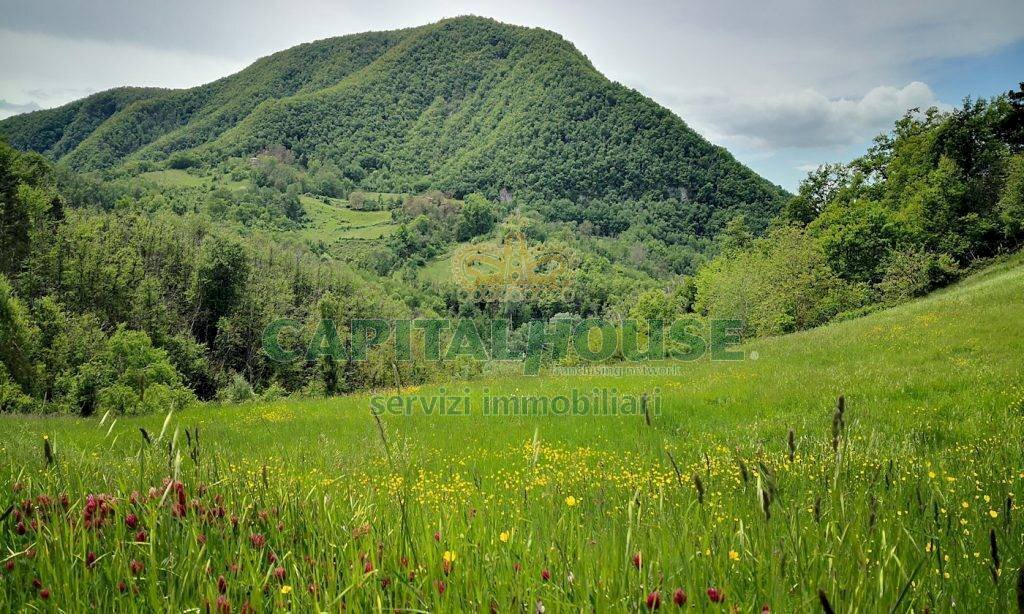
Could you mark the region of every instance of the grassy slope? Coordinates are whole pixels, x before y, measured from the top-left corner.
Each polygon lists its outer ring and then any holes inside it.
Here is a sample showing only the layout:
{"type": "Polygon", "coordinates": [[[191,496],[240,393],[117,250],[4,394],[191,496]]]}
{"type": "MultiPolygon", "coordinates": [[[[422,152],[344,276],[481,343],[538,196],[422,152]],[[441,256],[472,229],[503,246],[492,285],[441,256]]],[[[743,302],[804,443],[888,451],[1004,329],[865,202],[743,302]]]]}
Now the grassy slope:
{"type": "MultiPolygon", "coordinates": [[[[731,442],[782,437],[788,427],[826,428],[836,396],[846,394],[853,418],[880,430],[899,429],[886,435],[918,442],[947,442],[978,437],[990,423],[989,416],[1002,412],[1020,391],[1019,359],[1024,358],[1024,335],[1019,327],[1024,318],[1024,267],[1019,256],[927,298],[861,318],[791,335],[752,342],[745,347],[758,358],[735,362],[658,363],[677,370],[678,376],[654,377],[645,375],[499,378],[466,383],[475,393],[487,388],[493,394],[537,389],[556,393],[575,388],[611,387],[630,392],[662,390],[665,406],[658,428],[670,436],[702,430],[702,436],[731,442]]],[[[610,447],[628,446],[634,432],[620,432],[601,417],[596,430],[581,429],[572,421],[554,418],[521,419],[494,424],[474,421],[475,437],[490,436],[513,442],[531,436],[538,425],[564,443],[585,445],[604,440],[610,447]]],[[[286,401],[294,413],[295,433],[317,430],[345,439],[356,425],[366,422],[367,396],[357,395],[330,400],[286,401]]],[[[250,419],[264,410],[263,406],[216,408],[199,407],[188,414],[230,436],[241,422],[246,439],[254,435],[250,419]]],[[[465,435],[459,430],[432,427],[437,417],[416,416],[395,421],[395,428],[423,443],[443,448],[465,435]]],[[[87,434],[87,422],[58,420],[53,424],[87,434]]],[[[285,450],[304,445],[302,441],[267,441],[285,450]]],[[[8,425],[38,425],[39,420],[8,417],[8,425]]],[[[159,426],[162,416],[121,420],[159,426]]],[[[267,433],[275,440],[280,426],[269,425],[267,433]]]]}
{"type": "MultiPolygon", "coordinates": [[[[421,279],[438,282],[444,282],[451,281],[452,275],[453,258],[457,252],[475,243],[472,241],[458,242],[445,253],[430,261],[425,265],[421,273],[421,279]]],[[[498,250],[500,247],[494,239],[489,239],[481,242],[478,248],[482,250],[498,250]]]]}
{"type": "MultiPolygon", "coordinates": [[[[924,299],[859,319],[748,345],[756,361],[677,364],[679,376],[497,378],[467,384],[474,391],[562,394],[572,388],[614,387],[621,391],[661,390],[665,410],[649,428],[637,417],[515,418],[414,416],[384,418],[400,470],[411,482],[410,533],[421,558],[439,557],[439,548],[458,550],[461,575],[443,576],[452,589],[441,598],[427,579],[395,600],[429,608],[490,599],[542,599],[551,607],[628,607],[654,588],[684,587],[699,604],[706,585],[720,585],[743,612],[767,602],[777,611],[817,608],[816,588],[823,587],[841,609],[857,603],[866,611],[889,609],[908,586],[902,607],[947,609],[952,601],[975,610],[1007,607],[1015,572],[1023,553],[1020,511],[1007,515],[1001,502],[1024,487],[1024,457],[1019,446],[1024,399],[1019,366],[1024,355],[1024,265],[1019,256],[924,299]],[[743,458],[752,472],[762,460],[779,482],[770,522],[764,520],[753,483],[743,485],[735,458],[743,458]],[[847,395],[848,444],[837,462],[827,437],[835,396],[847,395]],[[996,589],[991,585],[988,530],[996,530],[1007,575],[996,589]],[[707,490],[704,506],[697,505],[689,475],[700,474],[707,490]],[[785,461],[785,436],[793,428],[799,452],[794,463],[785,461]],[[641,549],[647,562],[639,573],[629,565],[630,554],[641,549]],[[683,479],[679,485],[664,450],[674,451],[683,479]],[[544,584],[537,576],[540,568],[552,568],[556,580],[544,584]],[[524,578],[514,581],[511,562],[522,562],[524,578]],[[584,502],[571,510],[562,502],[570,494],[584,502]],[[951,558],[940,564],[929,539],[951,558]],[[443,546],[429,539],[435,528],[445,533],[443,546]],[[814,500],[821,499],[822,521],[814,522],[814,500]],[[497,536],[507,528],[515,536],[507,546],[497,536]],[[477,521],[466,514],[470,506],[481,511],[477,521]],[[530,443],[536,433],[540,443],[536,457],[530,443]],[[577,578],[572,586],[563,579],[570,570],[577,578]]],[[[397,524],[397,487],[389,479],[365,395],[329,400],[284,401],[227,408],[198,407],[172,419],[169,429],[201,426],[208,455],[213,448],[235,504],[267,504],[231,487],[235,465],[240,481],[259,482],[260,466],[268,464],[276,485],[270,490],[317,533],[338,529],[301,515],[305,504],[346,527],[365,516],[383,534],[342,546],[349,557],[380,539],[389,551],[407,548],[397,524]],[[309,503],[308,494],[322,489],[349,497],[348,503],[309,503]]],[[[163,417],[121,418],[113,427],[90,420],[4,417],[0,482],[55,480],[42,473],[38,439],[48,433],[78,477],[63,478],[60,488],[125,489],[138,482],[138,425],[159,433],[163,417]]],[[[280,537],[277,548],[300,555],[312,546],[280,537]]],[[[374,584],[350,594],[358,603],[373,604],[374,584]]],[[[393,573],[394,564],[384,556],[380,573],[393,573]]],[[[182,588],[181,603],[195,602],[194,593],[182,588]]]]}
{"type": "Polygon", "coordinates": [[[377,239],[391,233],[397,226],[390,223],[392,217],[390,211],[360,211],[352,209],[335,199],[323,199],[303,195],[300,200],[309,217],[309,223],[296,234],[312,242],[321,241],[328,245],[341,242],[345,239],[358,238],[377,239]]]}

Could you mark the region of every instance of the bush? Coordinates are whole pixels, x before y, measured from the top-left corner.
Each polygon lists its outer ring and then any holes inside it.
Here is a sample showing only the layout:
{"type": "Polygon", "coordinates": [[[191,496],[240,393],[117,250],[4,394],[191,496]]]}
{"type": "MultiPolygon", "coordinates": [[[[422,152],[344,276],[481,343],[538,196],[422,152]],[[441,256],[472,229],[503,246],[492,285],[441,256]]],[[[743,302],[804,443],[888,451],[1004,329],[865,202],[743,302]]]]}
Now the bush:
{"type": "Polygon", "coordinates": [[[173,387],[163,384],[155,384],[145,389],[145,396],[139,405],[140,413],[164,413],[172,410],[177,411],[182,409],[196,399],[189,390],[178,387],[173,387]]]}
{"type": "Polygon", "coordinates": [[[352,191],[348,196],[348,201],[349,207],[355,210],[363,210],[366,203],[367,198],[365,193],[361,191],[352,191]]]}
{"type": "Polygon", "coordinates": [[[861,284],[852,284],[839,278],[828,264],[822,247],[798,228],[778,228],[745,250],[730,252],[727,256],[716,259],[699,271],[695,279],[697,290],[695,309],[710,318],[742,320],[744,333],[748,335],[776,335],[820,325],[838,314],[865,304],[868,298],[868,288],[861,284]]]}
{"type": "Polygon", "coordinates": [[[275,382],[269,385],[260,396],[263,401],[272,401],[280,399],[286,396],[289,392],[275,382]]]}
{"type": "Polygon", "coordinates": [[[257,397],[250,383],[240,373],[234,373],[229,384],[218,390],[217,399],[222,402],[239,403],[250,401],[257,397]]]}
{"type": "Polygon", "coordinates": [[[186,152],[176,152],[169,157],[167,163],[168,168],[181,170],[195,167],[200,165],[200,160],[193,154],[186,152]]]}
{"type": "Polygon", "coordinates": [[[32,398],[25,394],[19,385],[15,382],[11,380],[4,365],[0,362],[0,413],[27,412],[32,411],[35,407],[35,402],[32,398]]]}
{"type": "Polygon", "coordinates": [[[107,387],[99,391],[98,396],[98,404],[97,408],[100,413],[104,413],[109,411],[115,414],[124,415],[137,413],[141,405],[140,399],[134,390],[122,384],[116,384],[107,387]]]}
{"type": "Polygon", "coordinates": [[[183,386],[180,375],[169,362],[166,351],[153,346],[147,333],[120,328],[108,340],[104,349],[91,361],[80,368],[74,380],[74,394],[80,414],[88,415],[92,412],[94,395],[96,409],[102,412],[111,411],[117,414],[135,414],[181,408],[195,397],[192,392],[183,386]]]}
{"type": "Polygon", "coordinates": [[[32,323],[27,309],[14,293],[12,288],[6,277],[0,274],[0,365],[5,367],[5,376],[16,382],[20,389],[31,392],[35,385],[37,378],[36,368],[33,362],[33,356],[38,340],[38,330],[32,323]]]}
{"type": "Polygon", "coordinates": [[[950,256],[932,254],[918,248],[910,248],[891,252],[885,262],[885,274],[878,286],[883,301],[887,303],[898,303],[923,295],[932,289],[948,282],[956,277],[958,273],[956,264],[950,256]]]}
{"type": "Polygon", "coordinates": [[[1013,157],[1009,164],[1007,179],[998,204],[999,213],[1004,235],[1016,245],[1024,238],[1024,154],[1020,154],[1013,157]]]}

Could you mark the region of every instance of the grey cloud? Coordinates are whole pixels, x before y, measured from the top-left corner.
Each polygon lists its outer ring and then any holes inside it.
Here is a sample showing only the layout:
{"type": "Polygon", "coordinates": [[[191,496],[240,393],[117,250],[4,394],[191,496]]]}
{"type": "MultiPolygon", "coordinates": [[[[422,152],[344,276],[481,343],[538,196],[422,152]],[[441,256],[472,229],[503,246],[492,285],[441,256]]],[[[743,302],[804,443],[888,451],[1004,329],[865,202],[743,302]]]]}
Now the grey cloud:
{"type": "Polygon", "coordinates": [[[97,91],[92,88],[78,88],[56,87],[54,88],[30,88],[25,90],[25,94],[29,96],[34,100],[43,103],[55,100],[63,100],[81,98],[89,95],[97,91]]]}
{"type": "Polygon", "coordinates": [[[3,28],[17,31],[108,43],[129,43],[157,49],[178,50],[207,55],[251,59],[309,40],[371,29],[383,29],[422,24],[416,21],[423,14],[414,3],[397,0],[381,0],[375,3],[321,0],[309,2],[281,2],[273,0],[227,0],[212,2],[201,0],[180,0],[173,2],[158,0],[106,0],[94,2],[75,0],[0,0],[0,11],[5,16],[3,28]]]}
{"type": "Polygon", "coordinates": [[[696,58],[706,63],[734,63],[731,58],[741,58],[750,65],[752,75],[766,68],[799,70],[831,65],[831,74],[842,74],[858,62],[876,64],[879,57],[900,61],[986,52],[1024,36],[1024,4],[1017,0],[899,2],[891,0],[866,0],[854,3],[824,3],[807,0],[708,2],[668,0],[638,0],[634,1],[528,0],[512,3],[501,0],[315,0],[284,2],[277,0],[166,1],[162,0],[0,0],[5,29],[106,42],[128,42],[156,48],[188,50],[193,53],[249,59],[299,42],[347,33],[418,25],[447,16],[472,13],[555,30],[580,43],[584,51],[614,67],[621,50],[627,50],[624,60],[647,54],[658,66],[671,68],[696,58]]]}
{"type": "Polygon", "coordinates": [[[0,119],[14,115],[37,110],[41,108],[36,102],[32,101],[22,104],[12,103],[2,99],[0,99],[0,119]]]}

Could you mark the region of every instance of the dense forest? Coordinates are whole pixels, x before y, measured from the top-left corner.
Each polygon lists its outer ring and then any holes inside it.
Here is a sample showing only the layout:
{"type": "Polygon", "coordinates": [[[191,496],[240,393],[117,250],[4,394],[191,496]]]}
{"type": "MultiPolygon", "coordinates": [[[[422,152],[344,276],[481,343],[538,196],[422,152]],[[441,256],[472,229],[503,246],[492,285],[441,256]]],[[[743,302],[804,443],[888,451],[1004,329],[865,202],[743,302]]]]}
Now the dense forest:
{"type": "MultiPolygon", "coordinates": [[[[350,36],[311,43],[263,59],[236,75],[190,90],[119,89],[0,123],[0,209],[0,411],[140,413],[181,406],[195,399],[241,400],[290,394],[326,395],[475,374],[494,366],[464,359],[396,361],[394,344],[379,346],[364,362],[324,355],[278,363],[264,352],[264,330],[282,317],[296,322],[282,341],[301,351],[326,318],[342,323],[358,318],[441,318],[474,320],[486,336],[488,317],[509,320],[511,352],[524,349],[529,321],[688,317],[743,319],[746,335],[772,335],[807,328],[909,299],[949,283],[982,261],[1017,248],[1024,235],[1024,89],[988,100],[969,100],[950,112],[911,110],[863,156],[848,163],[826,165],[809,174],[796,195],[787,196],[690,131],[680,119],[640,95],[604,79],[570,44],[553,34],[471,17],[403,31],[350,36]],[[559,283],[507,299],[468,293],[450,277],[446,260],[461,246],[498,247],[520,239],[567,264],[559,283]],[[330,230],[370,216],[380,233],[339,239],[330,230]],[[339,226],[321,227],[324,215],[336,216],[339,226]]],[[[350,333],[339,327],[337,343],[346,347],[350,333]]]]}

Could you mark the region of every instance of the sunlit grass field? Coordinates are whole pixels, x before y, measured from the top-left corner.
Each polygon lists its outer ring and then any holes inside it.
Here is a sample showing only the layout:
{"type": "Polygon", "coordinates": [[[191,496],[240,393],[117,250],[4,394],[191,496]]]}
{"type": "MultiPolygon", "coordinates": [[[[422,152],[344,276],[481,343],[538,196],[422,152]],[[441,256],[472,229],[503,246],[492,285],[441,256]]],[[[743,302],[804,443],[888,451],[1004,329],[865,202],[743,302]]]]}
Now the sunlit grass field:
{"type": "MultiPolygon", "coordinates": [[[[1024,562],[1024,520],[1018,502],[1024,491],[1024,385],[1024,268],[1016,257],[923,300],[808,332],[751,343],[744,361],[667,363],[676,375],[494,377],[445,385],[445,392],[480,399],[485,394],[557,395],[603,388],[660,398],[660,411],[651,416],[584,416],[512,417],[435,415],[383,416],[379,425],[369,411],[369,395],[322,400],[287,400],[233,407],[199,406],[169,417],[83,419],[6,416],[0,419],[0,542],[0,610],[23,609],[295,611],[609,611],[692,608],[702,611],[821,611],[826,603],[836,611],[1004,611],[1018,608],[1018,570],[1024,562]],[[838,396],[845,396],[844,412],[836,416],[838,396]]],[[[440,386],[403,391],[407,395],[438,394],[440,386]]]]}

